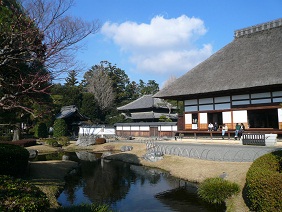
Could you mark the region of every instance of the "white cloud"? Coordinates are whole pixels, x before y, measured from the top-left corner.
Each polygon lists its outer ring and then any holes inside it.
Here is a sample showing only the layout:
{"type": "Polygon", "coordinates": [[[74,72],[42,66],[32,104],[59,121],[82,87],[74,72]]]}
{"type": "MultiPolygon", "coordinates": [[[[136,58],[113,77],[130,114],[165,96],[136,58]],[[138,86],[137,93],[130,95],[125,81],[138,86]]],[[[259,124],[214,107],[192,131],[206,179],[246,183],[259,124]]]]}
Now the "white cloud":
{"type": "Polygon", "coordinates": [[[127,52],[130,56],[129,61],[136,65],[136,71],[144,73],[145,72],[151,72],[164,74],[179,73],[184,73],[208,57],[212,54],[212,46],[209,44],[205,44],[200,48],[196,47],[195,42],[199,37],[204,35],[207,31],[202,20],[193,17],[191,18],[184,15],[177,18],[166,19],[162,16],[157,16],[153,18],[149,24],[142,23],[138,24],[134,22],[125,22],[121,24],[106,22],[103,26],[101,31],[104,35],[113,40],[115,44],[119,46],[121,50],[127,52]]]}

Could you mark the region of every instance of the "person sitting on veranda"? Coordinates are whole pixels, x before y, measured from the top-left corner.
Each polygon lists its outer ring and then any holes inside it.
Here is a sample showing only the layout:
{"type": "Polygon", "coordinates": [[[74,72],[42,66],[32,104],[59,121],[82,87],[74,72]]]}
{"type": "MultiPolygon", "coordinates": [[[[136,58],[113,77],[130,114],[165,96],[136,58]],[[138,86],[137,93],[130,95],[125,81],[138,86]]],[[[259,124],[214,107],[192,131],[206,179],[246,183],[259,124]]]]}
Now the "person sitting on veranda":
{"type": "Polygon", "coordinates": [[[224,139],[225,134],[228,130],[228,126],[227,126],[224,124],[223,123],[222,130],[222,139],[224,139]]]}
{"type": "Polygon", "coordinates": [[[218,126],[217,122],[215,122],[214,127],[214,131],[217,131],[218,130],[218,126]]]}
{"type": "Polygon", "coordinates": [[[237,140],[239,132],[239,131],[241,127],[238,123],[236,123],[235,130],[235,138],[234,136],[235,140],[237,140]]]}
{"type": "Polygon", "coordinates": [[[209,123],[208,127],[208,131],[212,131],[214,127],[212,123],[209,123]]]}

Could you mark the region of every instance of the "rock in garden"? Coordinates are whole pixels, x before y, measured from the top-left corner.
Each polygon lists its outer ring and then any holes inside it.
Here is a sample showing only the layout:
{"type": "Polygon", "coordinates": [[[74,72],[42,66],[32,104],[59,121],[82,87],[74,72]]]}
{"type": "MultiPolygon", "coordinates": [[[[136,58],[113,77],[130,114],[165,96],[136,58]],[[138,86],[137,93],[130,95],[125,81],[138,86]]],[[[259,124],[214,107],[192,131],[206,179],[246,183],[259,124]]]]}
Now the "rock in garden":
{"type": "Polygon", "coordinates": [[[151,162],[155,162],[163,159],[163,157],[161,156],[157,156],[155,152],[149,152],[151,153],[146,153],[143,157],[144,159],[151,162]]]}
{"type": "Polygon", "coordinates": [[[85,136],[84,136],[80,134],[79,135],[77,142],[76,140],[76,145],[79,146],[87,146],[94,145],[96,142],[96,137],[94,136],[89,135],[85,136]]]}
{"type": "Polygon", "coordinates": [[[38,153],[38,151],[36,150],[30,149],[28,150],[29,154],[29,159],[33,159],[37,157],[38,153]]]}
{"type": "Polygon", "coordinates": [[[134,148],[131,146],[122,146],[120,150],[122,151],[120,152],[130,151],[134,148]]]}

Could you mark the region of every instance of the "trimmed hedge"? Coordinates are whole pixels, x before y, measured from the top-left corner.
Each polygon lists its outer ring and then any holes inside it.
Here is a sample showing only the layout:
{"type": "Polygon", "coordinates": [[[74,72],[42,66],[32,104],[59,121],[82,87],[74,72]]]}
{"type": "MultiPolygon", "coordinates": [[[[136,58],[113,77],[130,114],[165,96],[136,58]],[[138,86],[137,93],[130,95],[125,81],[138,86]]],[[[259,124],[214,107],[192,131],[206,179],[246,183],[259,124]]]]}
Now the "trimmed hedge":
{"type": "Polygon", "coordinates": [[[25,173],[26,169],[28,165],[29,153],[25,148],[15,145],[11,144],[7,144],[1,143],[0,146],[0,175],[5,175],[20,176],[25,173]]]}
{"type": "Polygon", "coordinates": [[[35,146],[36,144],[36,139],[20,139],[22,140],[17,140],[12,142],[11,144],[17,145],[23,147],[35,146]]]}
{"type": "Polygon", "coordinates": [[[0,175],[0,211],[26,211],[24,212],[48,211],[50,207],[49,201],[45,193],[44,193],[37,187],[31,184],[26,181],[19,179],[15,179],[11,177],[3,175],[0,175]]]}
{"type": "Polygon", "coordinates": [[[59,137],[66,136],[67,132],[67,125],[64,119],[56,119],[54,123],[53,129],[54,127],[54,132],[53,136],[57,138],[59,137]]]}
{"type": "Polygon", "coordinates": [[[245,186],[246,190],[246,195],[249,207],[252,211],[282,211],[282,192],[281,194],[282,188],[282,150],[274,152],[262,156],[254,161],[247,173],[245,186]]]}
{"type": "Polygon", "coordinates": [[[38,123],[35,127],[35,129],[34,136],[38,138],[47,138],[48,136],[48,132],[47,127],[45,123],[38,123]]]}
{"type": "Polygon", "coordinates": [[[233,182],[228,181],[218,177],[214,178],[208,178],[201,183],[198,189],[198,194],[200,198],[209,203],[214,204],[221,204],[225,202],[227,198],[232,197],[230,196],[236,195],[240,192],[240,188],[239,185],[233,182]]]}

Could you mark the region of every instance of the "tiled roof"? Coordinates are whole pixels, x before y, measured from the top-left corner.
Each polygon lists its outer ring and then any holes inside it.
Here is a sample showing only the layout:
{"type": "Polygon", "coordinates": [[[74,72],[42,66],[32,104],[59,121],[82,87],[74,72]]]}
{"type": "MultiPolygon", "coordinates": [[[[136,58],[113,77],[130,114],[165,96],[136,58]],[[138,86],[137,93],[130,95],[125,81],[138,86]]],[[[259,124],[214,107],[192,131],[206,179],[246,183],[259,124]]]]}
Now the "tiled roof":
{"type": "Polygon", "coordinates": [[[149,126],[147,125],[152,126],[176,126],[177,124],[177,122],[137,122],[139,123],[135,122],[131,122],[133,123],[115,123],[114,126],[149,126]]]}
{"type": "Polygon", "coordinates": [[[56,119],[63,119],[68,118],[74,115],[77,115],[82,120],[88,120],[88,118],[79,113],[77,107],[74,105],[70,105],[72,106],[66,106],[61,108],[61,112],[60,113],[56,115],[56,119]]]}
{"type": "Polygon", "coordinates": [[[156,108],[168,108],[164,105],[167,103],[163,100],[158,98],[153,98],[153,95],[145,95],[123,106],[117,108],[117,109],[122,111],[127,110],[141,109],[156,108]]]}
{"type": "Polygon", "coordinates": [[[131,117],[128,117],[134,120],[135,119],[158,119],[162,116],[165,116],[172,119],[177,119],[177,115],[175,114],[161,113],[157,113],[152,111],[150,112],[141,112],[131,113],[131,117]]]}

